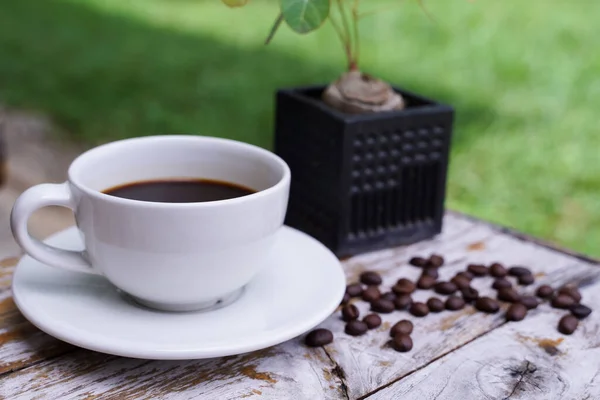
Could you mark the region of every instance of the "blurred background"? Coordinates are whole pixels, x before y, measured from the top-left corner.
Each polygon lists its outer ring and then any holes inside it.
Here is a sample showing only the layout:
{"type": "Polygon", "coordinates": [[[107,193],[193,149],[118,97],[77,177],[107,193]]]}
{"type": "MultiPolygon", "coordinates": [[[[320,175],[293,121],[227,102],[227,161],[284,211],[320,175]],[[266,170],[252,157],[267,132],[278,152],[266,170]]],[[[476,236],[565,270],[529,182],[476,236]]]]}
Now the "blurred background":
{"type": "MultiPolygon", "coordinates": [[[[278,12],[276,0],[251,0],[247,8],[231,10],[217,0],[0,0],[0,119],[7,144],[8,174],[0,199],[4,221],[17,194],[33,183],[62,180],[70,160],[81,150],[102,142],[140,135],[171,133],[194,133],[232,138],[270,148],[272,144],[274,92],[277,88],[331,82],[345,70],[344,54],[330,26],[302,37],[283,26],[269,46],[262,44],[278,12]]],[[[597,117],[600,104],[600,23],[600,1],[591,0],[423,0],[429,18],[415,0],[363,0],[363,10],[382,10],[362,20],[361,69],[395,85],[454,106],[457,111],[449,180],[447,207],[523,231],[600,258],[600,124],[597,117]]],[[[68,210],[40,216],[38,233],[42,235],[64,223],[68,210]]],[[[0,240],[11,236],[5,231],[0,240]]]]}

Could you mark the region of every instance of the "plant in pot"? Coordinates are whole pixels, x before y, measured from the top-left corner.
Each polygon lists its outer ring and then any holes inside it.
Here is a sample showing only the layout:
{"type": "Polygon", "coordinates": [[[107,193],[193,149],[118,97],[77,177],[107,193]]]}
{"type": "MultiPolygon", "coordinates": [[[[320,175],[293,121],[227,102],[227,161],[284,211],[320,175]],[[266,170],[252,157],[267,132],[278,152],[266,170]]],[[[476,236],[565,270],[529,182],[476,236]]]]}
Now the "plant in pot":
{"type": "MultiPolygon", "coordinates": [[[[451,107],[395,87],[359,70],[359,21],[361,17],[360,0],[279,0],[280,12],[267,38],[267,44],[284,21],[294,31],[303,34],[316,30],[328,20],[342,44],[347,61],[347,70],[334,82],[328,85],[303,87],[279,90],[276,95],[275,150],[291,167],[292,182],[286,223],[315,237],[341,257],[349,256],[381,248],[413,243],[436,235],[442,228],[448,162],[454,111],[451,107]]],[[[248,0],[223,0],[228,6],[244,6],[248,0]]]]}

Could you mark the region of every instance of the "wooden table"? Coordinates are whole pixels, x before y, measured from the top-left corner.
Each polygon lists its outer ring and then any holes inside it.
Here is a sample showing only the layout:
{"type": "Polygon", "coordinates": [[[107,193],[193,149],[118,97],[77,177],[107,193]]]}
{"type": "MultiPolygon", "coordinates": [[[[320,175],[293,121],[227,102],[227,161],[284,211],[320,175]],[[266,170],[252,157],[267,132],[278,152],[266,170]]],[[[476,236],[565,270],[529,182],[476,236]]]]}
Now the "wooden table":
{"type": "MultiPolygon", "coordinates": [[[[300,338],[254,353],[209,360],[170,362],[121,358],[76,348],[42,333],[24,319],[14,305],[9,288],[16,257],[5,258],[0,265],[0,399],[230,399],[245,398],[268,399],[509,399],[600,399],[600,269],[596,261],[540,242],[529,237],[454,213],[447,213],[443,233],[433,240],[358,256],[344,261],[348,282],[355,282],[360,273],[367,270],[379,271],[384,277],[384,285],[388,287],[400,277],[417,278],[419,271],[407,263],[410,257],[435,252],[443,255],[447,261],[440,271],[440,279],[448,279],[471,262],[489,263],[499,261],[507,265],[522,264],[535,271],[536,283],[524,290],[531,293],[542,282],[557,287],[566,283],[576,283],[581,287],[584,303],[598,310],[580,324],[579,329],[570,337],[556,331],[558,320],[566,312],[550,308],[546,303],[530,312],[525,321],[506,323],[502,311],[491,316],[476,311],[470,306],[458,312],[446,311],[418,319],[401,310],[383,316],[383,326],[359,338],[343,334],[343,324],[337,312],[320,325],[334,331],[334,343],[323,348],[306,348],[300,338]],[[412,319],[415,325],[413,351],[399,354],[386,345],[390,325],[403,318],[412,319]]],[[[481,278],[474,284],[483,294],[490,293],[491,278],[481,278]]],[[[432,296],[431,292],[420,291],[413,297],[423,299],[432,296]]],[[[366,303],[357,302],[362,314],[366,312],[366,303]]]]}

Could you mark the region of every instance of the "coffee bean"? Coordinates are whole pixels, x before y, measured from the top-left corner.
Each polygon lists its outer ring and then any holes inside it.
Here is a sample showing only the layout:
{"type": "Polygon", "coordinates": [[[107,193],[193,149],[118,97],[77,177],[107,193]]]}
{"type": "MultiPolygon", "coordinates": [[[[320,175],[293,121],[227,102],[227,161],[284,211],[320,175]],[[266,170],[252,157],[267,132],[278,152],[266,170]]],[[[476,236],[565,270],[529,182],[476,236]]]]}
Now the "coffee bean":
{"type": "Polygon", "coordinates": [[[414,326],[412,322],[408,320],[402,320],[394,324],[390,330],[390,336],[393,337],[399,334],[403,334],[410,335],[413,331],[414,326]]]}
{"type": "Polygon", "coordinates": [[[561,333],[568,335],[572,334],[577,328],[579,321],[575,316],[571,315],[564,315],[560,320],[558,326],[558,331],[561,333]]]}
{"type": "Polygon", "coordinates": [[[506,276],[508,272],[507,270],[502,264],[498,263],[494,263],[490,266],[489,271],[490,275],[497,278],[501,278],[506,276]]]}
{"type": "Polygon", "coordinates": [[[548,285],[543,285],[537,288],[536,295],[541,298],[548,299],[546,298],[551,298],[554,292],[554,290],[548,285]]]}
{"type": "Polygon", "coordinates": [[[534,296],[521,296],[519,303],[524,305],[527,309],[536,309],[539,304],[538,299],[534,296]]]}
{"type": "Polygon", "coordinates": [[[383,294],[382,294],[381,298],[388,300],[393,302],[395,300],[397,296],[392,292],[387,292],[383,294]]]}
{"type": "Polygon", "coordinates": [[[433,297],[429,299],[428,299],[426,304],[430,311],[436,313],[440,312],[444,310],[444,303],[441,299],[433,297]]]}
{"type": "Polygon", "coordinates": [[[468,265],[467,270],[475,276],[480,277],[485,276],[488,274],[489,270],[485,265],[477,264],[472,264],[468,265]]]}
{"type": "Polygon", "coordinates": [[[455,293],[458,289],[457,285],[451,282],[440,282],[435,285],[434,289],[436,293],[447,295],[455,293]]]}
{"type": "Polygon", "coordinates": [[[518,277],[518,283],[523,286],[527,286],[533,284],[535,280],[534,276],[531,274],[526,274],[518,277]]]}
{"type": "Polygon", "coordinates": [[[322,328],[320,329],[316,329],[307,334],[305,338],[305,345],[312,347],[319,347],[333,342],[333,335],[331,331],[322,328]]]}
{"type": "Polygon", "coordinates": [[[353,297],[357,297],[361,296],[363,291],[363,287],[362,284],[358,283],[353,283],[355,284],[348,285],[346,288],[346,292],[349,296],[353,297]]]}
{"type": "Polygon", "coordinates": [[[363,334],[367,332],[368,328],[367,324],[362,321],[354,320],[347,323],[345,329],[345,333],[352,336],[358,336],[363,334]]]}
{"type": "Polygon", "coordinates": [[[495,279],[493,285],[492,283],[492,288],[496,290],[498,290],[506,288],[511,288],[512,286],[511,282],[508,280],[504,278],[497,278],[499,279],[495,279]]]}
{"type": "Polygon", "coordinates": [[[462,289],[470,286],[471,281],[463,276],[454,276],[451,280],[451,282],[455,284],[458,288],[458,289],[462,289]]]}
{"type": "Polygon", "coordinates": [[[576,303],[580,302],[582,297],[579,291],[576,286],[572,285],[566,285],[560,288],[559,287],[558,293],[561,294],[565,294],[573,298],[573,299],[576,303]]]}
{"type": "Polygon", "coordinates": [[[403,294],[409,294],[413,293],[416,289],[416,284],[411,281],[407,279],[403,278],[402,278],[397,281],[397,283],[392,288],[393,292],[398,295],[403,294]]]}
{"type": "Polygon", "coordinates": [[[382,279],[380,275],[376,272],[372,271],[365,271],[367,272],[363,272],[360,276],[360,282],[367,285],[379,285],[382,283],[382,279]]]}
{"type": "Polygon", "coordinates": [[[420,257],[414,257],[410,259],[409,264],[410,264],[417,267],[421,267],[425,266],[428,260],[424,258],[420,257]]]}
{"type": "Polygon", "coordinates": [[[469,286],[460,290],[463,297],[463,299],[467,302],[471,302],[476,301],[479,296],[479,292],[475,289],[469,286]]]}
{"type": "Polygon", "coordinates": [[[508,273],[509,275],[517,277],[524,275],[531,275],[531,271],[528,268],[519,266],[516,266],[509,268],[508,273]]]}
{"type": "Polygon", "coordinates": [[[380,291],[377,286],[370,286],[363,290],[362,297],[363,301],[371,302],[381,297],[381,295],[380,291]]]}
{"type": "Polygon", "coordinates": [[[465,278],[469,280],[470,280],[474,279],[474,275],[470,272],[466,271],[462,271],[456,274],[456,276],[466,277],[465,278]]]}
{"type": "Polygon", "coordinates": [[[351,299],[351,297],[348,293],[344,293],[343,299],[342,300],[340,304],[343,305],[347,304],[351,299]]]}
{"type": "Polygon", "coordinates": [[[524,319],[527,314],[528,310],[526,306],[520,303],[513,303],[508,309],[505,316],[507,321],[520,321],[524,319]]]}
{"type": "Polygon", "coordinates": [[[394,336],[391,341],[391,347],[395,350],[399,352],[406,352],[410,351],[413,347],[413,343],[411,337],[408,335],[401,334],[394,336]]]}
{"type": "Polygon", "coordinates": [[[495,300],[489,297],[480,297],[475,303],[475,308],[479,310],[480,311],[488,313],[496,313],[499,309],[499,303],[495,300]]]}
{"type": "Polygon", "coordinates": [[[351,304],[347,304],[349,305],[344,306],[341,311],[342,313],[342,320],[346,321],[347,322],[352,320],[356,320],[359,317],[360,313],[358,309],[355,305],[351,304]]]}
{"type": "Polygon", "coordinates": [[[503,288],[499,290],[498,291],[497,296],[498,300],[514,303],[519,302],[521,297],[513,288],[503,288]]]}
{"type": "Polygon", "coordinates": [[[395,305],[393,301],[388,300],[381,298],[372,301],[371,304],[371,310],[374,311],[382,313],[390,313],[395,310],[395,305]]]}
{"type": "Polygon", "coordinates": [[[410,295],[400,295],[394,300],[394,304],[397,310],[404,310],[408,308],[412,303],[413,301],[410,295]]]}
{"type": "Polygon", "coordinates": [[[584,319],[590,315],[592,311],[590,308],[582,304],[575,304],[570,307],[571,314],[572,313],[576,318],[580,319],[584,319]]]}
{"type": "Polygon", "coordinates": [[[422,317],[426,316],[429,312],[429,310],[426,304],[421,302],[413,302],[409,308],[409,312],[413,315],[417,317],[422,317]]]}
{"type": "Polygon", "coordinates": [[[430,276],[424,276],[421,276],[417,282],[417,287],[420,289],[424,290],[428,290],[432,288],[436,283],[436,279],[430,276]]]}
{"type": "Polygon", "coordinates": [[[363,322],[367,325],[368,329],[374,329],[378,327],[382,324],[382,320],[380,316],[378,314],[372,313],[373,314],[369,314],[363,318],[363,322]]]}
{"type": "Polygon", "coordinates": [[[422,276],[427,276],[431,277],[435,279],[438,279],[439,275],[438,269],[437,268],[433,268],[429,267],[428,268],[424,268],[423,271],[422,276]]]}
{"type": "Polygon", "coordinates": [[[565,294],[557,294],[551,301],[551,306],[555,308],[562,309],[568,309],[575,304],[576,304],[575,300],[570,296],[565,294]]]}
{"type": "Polygon", "coordinates": [[[428,262],[429,260],[428,264],[432,266],[437,268],[441,267],[444,263],[444,258],[441,256],[436,254],[432,254],[429,259],[428,262]]]}
{"type": "Polygon", "coordinates": [[[465,305],[465,301],[460,297],[456,296],[452,295],[454,296],[450,296],[446,299],[445,306],[446,310],[454,311],[462,309],[465,305]]]}

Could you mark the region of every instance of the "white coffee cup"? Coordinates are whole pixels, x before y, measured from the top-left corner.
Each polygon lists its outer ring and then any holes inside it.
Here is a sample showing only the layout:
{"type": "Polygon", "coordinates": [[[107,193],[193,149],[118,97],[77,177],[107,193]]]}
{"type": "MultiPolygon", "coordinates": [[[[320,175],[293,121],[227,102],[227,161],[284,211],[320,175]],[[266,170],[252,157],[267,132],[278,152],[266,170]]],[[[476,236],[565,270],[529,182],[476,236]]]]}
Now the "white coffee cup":
{"type": "Polygon", "coordinates": [[[166,311],[188,311],[206,308],[235,297],[265,264],[286,213],[291,173],[285,162],[273,153],[255,146],[231,140],[198,136],[170,135],[144,137],[113,142],[89,150],[74,160],[68,171],[68,181],[61,184],[40,184],[25,191],[17,200],[12,210],[11,227],[15,239],[30,256],[45,264],[78,272],[103,275],[117,287],[143,305],[166,311]],[[226,200],[192,203],[167,203],[132,200],[105,194],[105,190],[122,184],[170,178],[202,178],[227,182],[254,189],[256,193],[226,200]],[[72,209],[86,248],[81,252],[64,250],[49,246],[30,236],[27,229],[27,222],[33,211],[46,206],[64,206],[72,209]]]}

